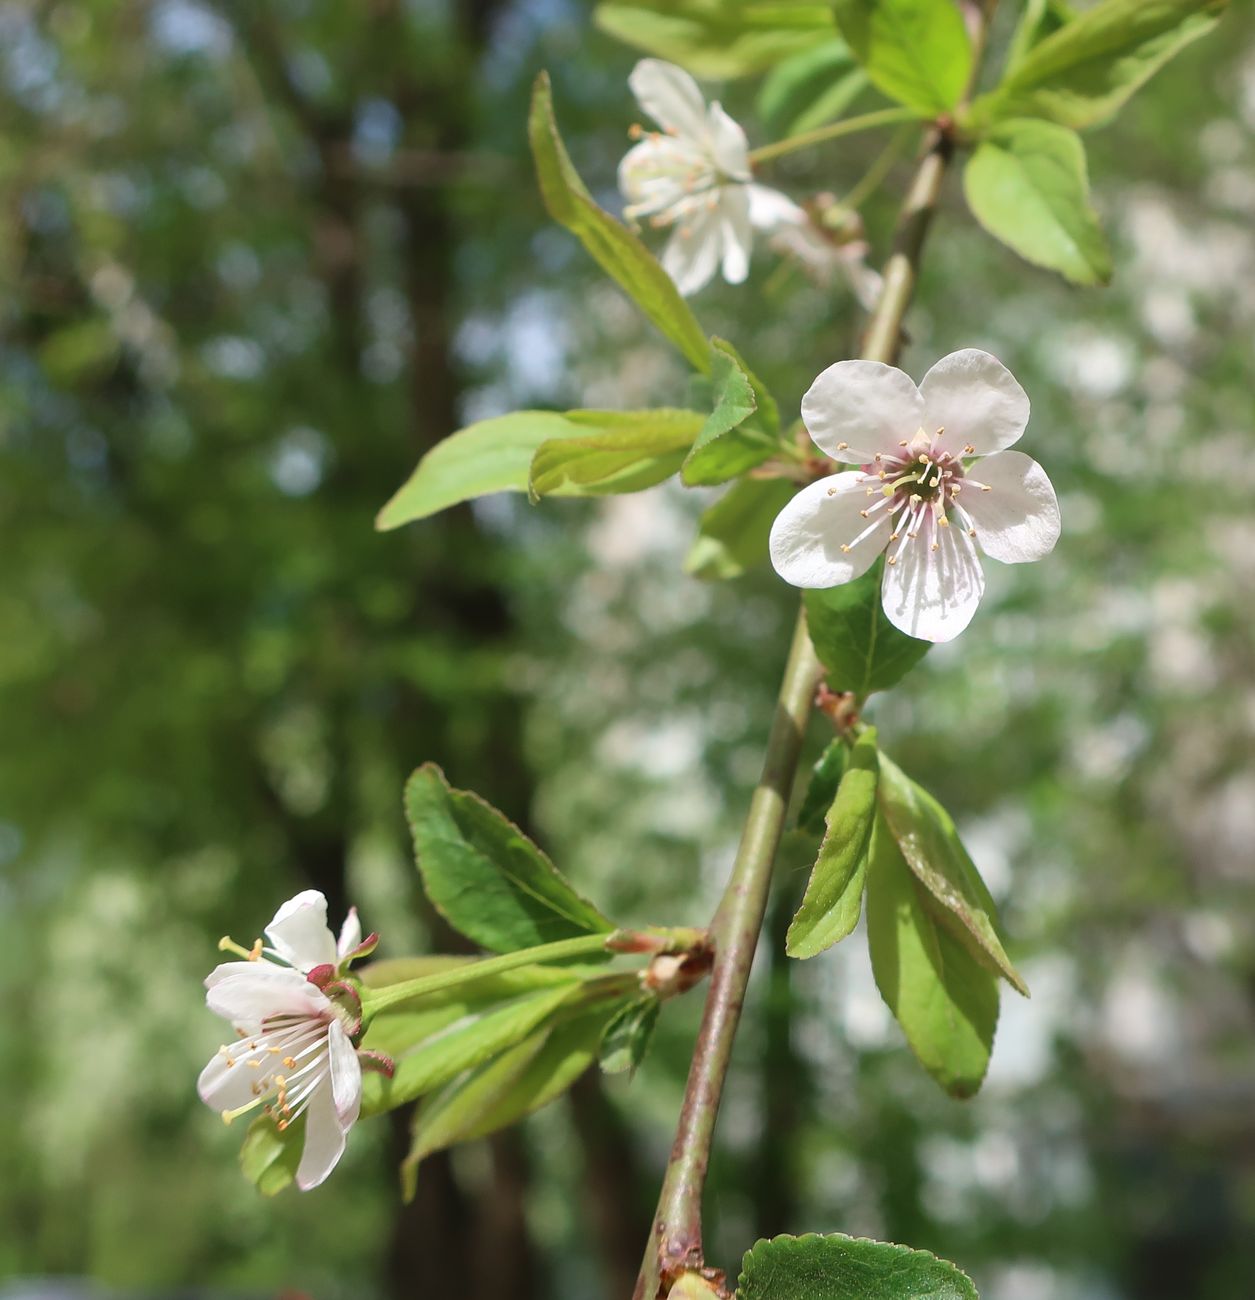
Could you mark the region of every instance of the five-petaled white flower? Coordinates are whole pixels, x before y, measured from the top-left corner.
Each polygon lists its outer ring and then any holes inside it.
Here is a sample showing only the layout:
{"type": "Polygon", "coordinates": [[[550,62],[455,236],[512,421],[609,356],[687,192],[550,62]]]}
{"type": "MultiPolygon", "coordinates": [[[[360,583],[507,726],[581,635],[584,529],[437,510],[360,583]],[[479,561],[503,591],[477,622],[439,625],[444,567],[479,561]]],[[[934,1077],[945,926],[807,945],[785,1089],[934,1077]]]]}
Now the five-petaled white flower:
{"type": "Polygon", "coordinates": [[[683,69],[655,58],[638,61],[628,82],[642,110],[656,121],[663,132],[633,131],[642,137],[619,164],[619,186],[626,200],[625,215],[631,222],[644,218],[659,227],[674,227],[662,257],[662,264],[683,295],[690,295],[704,286],[720,267],[728,283],[742,283],[748,273],[753,227],[794,235],[810,226],[809,214],[778,191],[752,183],[748,144],[742,128],[714,101],[708,106],[695,80],[683,69]]]}
{"type": "Polygon", "coordinates": [[[830,458],[862,467],[825,477],[801,490],[782,510],[771,529],[770,552],[774,567],[787,582],[802,588],[831,588],[864,574],[882,551],[888,552],[881,599],[889,621],[908,635],[936,642],[952,640],[970,623],[984,590],[984,577],[975,544],[994,559],[1010,563],[1038,560],[1051,551],[1061,531],[1056,493],[1042,468],[1026,454],[1004,450],[1020,439],[1029,418],[1029,399],[1019,384],[998,359],[972,348],[944,357],[930,370],[918,388],[902,370],[873,361],[843,360],[821,373],[802,400],[802,418],[813,440],[830,458]]]}
{"type": "Polygon", "coordinates": [[[338,965],[361,948],[361,927],[352,909],[337,941],[326,926],[327,899],[317,891],[305,891],[283,904],[266,930],[273,947],[255,946],[249,960],[220,964],[205,981],[209,1008],[232,1023],[238,1039],[223,1046],[201,1073],[198,1084],[199,1096],[228,1120],[262,1106],[282,1131],[304,1115],[306,1138],[295,1181],[303,1191],[317,1186],[329,1175],[344,1151],[347,1135],[358,1116],[362,1091],[362,1070],[342,1001],[333,999],[314,979],[334,993],[338,965]],[[265,955],[289,964],[260,959],[265,955]]]}

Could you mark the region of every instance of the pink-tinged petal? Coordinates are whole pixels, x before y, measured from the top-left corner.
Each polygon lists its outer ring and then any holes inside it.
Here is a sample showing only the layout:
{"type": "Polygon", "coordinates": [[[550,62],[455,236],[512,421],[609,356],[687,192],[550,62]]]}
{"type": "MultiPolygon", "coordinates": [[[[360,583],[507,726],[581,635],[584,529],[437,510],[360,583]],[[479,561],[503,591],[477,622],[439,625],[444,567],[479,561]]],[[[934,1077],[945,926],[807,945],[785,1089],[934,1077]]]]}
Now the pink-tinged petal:
{"type": "Polygon", "coordinates": [[[340,932],[337,943],[337,955],[342,959],[360,945],[363,937],[361,924],[356,907],[350,907],[340,932]]]}
{"type": "Polygon", "coordinates": [[[341,1157],[345,1148],[345,1131],[337,1114],[329,1076],[315,1088],[305,1112],[305,1141],[302,1155],[296,1174],[296,1181],[299,1189],[306,1191],[318,1186],[328,1177],[341,1157]]]}
{"type": "Polygon", "coordinates": [[[258,969],[265,969],[268,965],[272,969],[287,970],[283,967],[277,967],[270,963],[246,961],[234,961],[220,964],[204,979],[205,988],[211,988],[216,984],[229,977],[239,975],[245,975],[258,969]]]}
{"type": "Polygon", "coordinates": [[[345,1133],[356,1122],[360,1109],[362,1090],[362,1077],[361,1066],[354,1048],[342,1024],[335,1020],[328,1026],[328,1042],[331,1086],[336,1112],[345,1133]]]}
{"type": "Polygon", "coordinates": [[[638,62],[629,77],[629,85],[641,108],[661,126],[692,138],[703,137],[706,125],[706,104],[698,85],[691,75],[675,65],[656,59],[645,59],[638,62]]]}
{"type": "Polygon", "coordinates": [[[975,613],[984,590],[984,577],[974,543],[958,525],[937,528],[929,517],[918,530],[919,536],[891,552],[897,562],[886,566],[881,598],[888,621],[908,635],[937,643],[951,640],[967,627],[975,613]],[[931,550],[934,540],[940,549],[931,550]]]}
{"type": "Polygon", "coordinates": [[[331,1011],[329,1000],[299,972],[256,962],[249,973],[229,976],[208,989],[206,1000],[210,1010],[237,1025],[259,1027],[264,1020],[277,1015],[311,1016],[331,1011]]]}
{"type": "Polygon", "coordinates": [[[729,284],[738,284],[744,281],[748,274],[752,237],[749,215],[749,200],[742,185],[726,187],[721,195],[718,212],[722,231],[722,276],[729,284]]]}
{"type": "Polygon", "coordinates": [[[258,1071],[245,1066],[242,1057],[232,1054],[239,1051],[239,1044],[228,1044],[208,1062],[199,1077],[197,1087],[199,1095],[206,1104],[218,1111],[235,1110],[255,1100],[253,1088],[259,1077],[258,1071]]]}
{"type": "Polygon", "coordinates": [[[708,138],[712,157],[721,172],[737,180],[749,181],[751,173],[748,155],[748,143],[743,129],[726,112],[719,103],[710,104],[707,119],[708,138]]]}
{"type": "Polygon", "coordinates": [[[805,225],[810,222],[805,210],[781,192],[759,184],[751,184],[746,187],[750,203],[750,219],[755,228],[767,231],[772,231],[783,225],[805,225]]]}
{"type": "Polygon", "coordinates": [[[961,456],[968,445],[979,455],[1001,450],[1014,444],[1023,433],[1029,419],[1030,403],[1026,393],[1007,368],[992,355],[977,349],[964,349],[942,358],[927,373],[919,387],[924,399],[926,432],[932,436],[943,427],[945,432],[933,446],[961,456]]]}
{"type": "Polygon", "coordinates": [[[912,439],[920,427],[924,410],[923,398],[910,378],[899,369],[874,361],[850,360],[835,363],[820,374],[801,401],[801,416],[814,442],[831,458],[856,465],[872,461],[877,453],[899,454],[901,442],[912,439]]]}
{"type": "Polygon", "coordinates": [[[284,903],[266,928],[266,932],[276,952],[298,970],[307,971],[321,964],[337,962],[335,940],[327,924],[327,900],[321,892],[306,890],[284,903]]]}
{"type": "Polygon", "coordinates": [[[694,294],[708,283],[717,269],[722,249],[722,234],[718,213],[704,208],[690,218],[685,218],[671,236],[664,250],[662,264],[682,295],[687,296],[694,294]]]}
{"type": "Polygon", "coordinates": [[[858,471],[849,471],[825,478],[803,488],[781,511],[772,526],[768,547],[773,567],[784,580],[800,588],[828,588],[850,581],[865,572],[883,549],[890,533],[887,508],[866,519],[859,513],[884,498],[867,496],[867,486],[875,481],[858,471]]]}
{"type": "Polygon", "coordinates": [[[971,469],[971,481],[960,494],[959,503],[971,517],[978,541],[985,553],[1002,562],[1018,563],[1038,560],[1048,554],[1056,544],[1061,530],[1060,512],[1055,492],[1043,468],[1025,453],[1006,450],[976,462],[971,469]],[[981,490],[976,483],[985,485],[989,490],[981,490]]]}

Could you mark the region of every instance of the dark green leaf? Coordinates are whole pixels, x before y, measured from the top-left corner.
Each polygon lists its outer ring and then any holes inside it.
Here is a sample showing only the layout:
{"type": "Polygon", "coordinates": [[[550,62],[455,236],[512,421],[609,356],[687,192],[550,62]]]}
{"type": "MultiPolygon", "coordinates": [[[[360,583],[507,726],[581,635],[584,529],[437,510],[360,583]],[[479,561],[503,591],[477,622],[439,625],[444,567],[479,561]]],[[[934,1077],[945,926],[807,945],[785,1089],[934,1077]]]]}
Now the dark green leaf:
{"type": "Polygon", "coordinates": [[[996,977],[940,924],[923,888],[906,863],[884,819],[878,815],[873,831],[871,859],[867,876],[867,930],[873,973],[882,996],[898,1021],[916,1057],[942,1088],[955,1097],[974,1096],[986,1073],[997,1021],[999,992],[996,977]]]}
{"type": "Polygon", "coordinates": [[[587,934],[607,933],[615,928],[600,912],[572,889],[543,852],[521,831],[477,795],[452,789],[437,766],[427,763],[413,774],[406,785],[405,804],[424,887],[432,903],[453,927],[481,946],[503,953],[587,934]]]}
{"type": "Polygon", "coordinates": [[[599,1049],[599,1064],[603,1073],[618,1073],[626,1070],[634,1072],[642,1062],[650,1044],[660,1009],[659,998],[651,994],[624,1005],[606,1025],[599,1049]]]}
{"type": "Polygon", "coordinates": [[[796,484],[788,480],[744,478],[735,484],[700,517],[698,535],[685,560],[685,571],[701,579],[728,579],[738,577],[752,566],[767,560],[767,544],[771,526],[780,511],[796,492],[796,484]]]}
{"type": "Polygon", "coordinates": [[[857,65],[846,43],[837,38],[817,44],[776,65],[764,79],[757,101],[758,111],[777,137],[784,138],[817,128],[838,119],[868,83],[867,75],[857,65]]]}
{"type": "Polygon", "coordinates": [[[1027,52],[997,89],[973,102],[969,119],[976,125],[1013,117],[1043,117],[1077,129],[1108,121],[1161,66],[1188,44],[1210,30],[1229,0],[1104,0],[1053,32],[1027,52]]]}
{"type": "Polygon", "coordinates": [[[612,0],[598,5],[594,19],[603,30],[634,47],[684,66],[698,76],[720,79],[747,75],[768,68],[835,32],[832,15],[828,4],[793,3],[788,0],[653,0],[612,0]]]}
{"type": "Polygon", "coordinates": [[[801,1237],[783,1236],[757,1242],[744,1257],[737,1292],[738,1300],[979,1300],[971,1280],[952,1264],[922,1250],[838,1234],[822,1235],[811,1234],[801,1237]]]}
{"type": "Polygon", "coordinates": [[[600,266],[609,274],[698,371],[710,371],[710,349],[702,329],[672,281],[641,241],[594,202],[570,161],[557,130],[548,75],[541,73],[536,80],[529,117],[529,136],[543,199],[552,217],[576,235],[600,266]]]}
{"type": "Polygon", "coordinates": [[[884,614],[881,599],[881,565],[879,561],[868,573],[853,581],[830,589],[805,591],[804,598],[810,634],[817,653],[826,670],[828,685],[833,691],[851,691],[860,698],[894,685],[931,650],[931,643],[908,636],[892,625],[884,614]]]}
{"type": "Polygon", "coordinates": [[[954,109],[963,94],[971,70],[972,52],[964,21],[954,0],[833,0],[839,30],[873,82],[883,93],[929,118],[954,109]]]}
{"type": "Polygon", "coordinates": [[[1007,956],[998,933],[995,904],[960,839],[950,815],[934,797],[904,774],[887,756],[881,754],[878,798],[882,812],[905,860],[928,893],[942,909],[942,919],[977,958],[991,965],[1026,997],[1028,989],[1007,956]]]}
{"type": "Polygon", "coordinates": [[[663,481],[679,469],[705,419],[699,412],[663,408],[633,412],[571,411],[565,417],[581,428],[596,431],[546,442],[537,449],[531,463],[529,491],[534,500],[546,495],[604,495],[638,491],[663,481]]]}
{"type": "Polygon", "coordinates": [[[1108,283],[1113,269],[1107,243],[1090,204],[1085,151],[1079,135],[1063,126],[1036,119],[1019,119],[997,124],[969,159],[964,172],[964,189],[970,208],[983,227],[1030,262],[1057,271],[1076,284],[1087,285],[1108,283]]]}
{"type": "Polygon", "coordinates": [[[279,1131],[273,1118],[264,1114],[253,1120],[248,1130],[239,1155],[241,1168],[246,1178],[257,1186],[258,1190],[267,1197],[274,1196],[293,1182],[303,1153],[306,1120],[302,1114],[285,1131],[279,1131]]]}
{"type": "Polygon", "coordinates": [[[868,728],[855,743],[826,820],[827,828],[801,904],[786,934],[787,955],[801,959],[813,957],[848,936],[858,923],[876,808],[877,752],[875,728],[868,728]]]}
{"type": "Polygon", "coordinates": [[[814,766],[797,818],[798,830],[818,832],[823,830],[826,816],[833,801],[845,770],[849,749],[841,739],[834,739],[828,745],[814,766]]]}

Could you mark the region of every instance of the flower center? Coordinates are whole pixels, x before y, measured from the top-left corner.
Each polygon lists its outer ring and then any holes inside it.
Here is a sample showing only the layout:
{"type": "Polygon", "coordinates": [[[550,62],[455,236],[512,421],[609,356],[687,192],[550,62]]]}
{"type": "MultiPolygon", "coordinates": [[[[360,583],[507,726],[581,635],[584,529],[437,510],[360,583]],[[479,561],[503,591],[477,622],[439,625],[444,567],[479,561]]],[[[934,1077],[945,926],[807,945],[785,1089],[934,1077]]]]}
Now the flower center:
{"type": "Polygon", "coordinates": [[[229,1123],[239,1116],[261,1106],[263,1113],[273,1117],[279,1130],[283,1131],[303,1112],[315,1090],[329,1069],[326,1022],[324,1017],[279,1015],[263,1023],[263,1033],[253,1037],[243,1036],[237,1045],[220,1049],[228,1068],[244,1070],[253,1076],[249,1086],[253,1100],[239,1107],[221,1112],[225,1123],[229,1123]]]}

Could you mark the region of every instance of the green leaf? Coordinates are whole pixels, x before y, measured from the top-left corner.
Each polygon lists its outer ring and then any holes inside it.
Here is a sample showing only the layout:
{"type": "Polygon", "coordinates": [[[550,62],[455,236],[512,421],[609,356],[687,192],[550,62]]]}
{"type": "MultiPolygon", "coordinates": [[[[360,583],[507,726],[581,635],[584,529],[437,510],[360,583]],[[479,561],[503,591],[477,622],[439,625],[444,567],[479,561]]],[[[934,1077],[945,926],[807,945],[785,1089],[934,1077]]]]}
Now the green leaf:
{"type": "Polygon", "coordinates": [[[542,851],[525,834],[478,796],[451,788],[439,768],[428,763],[415,772],[406,784],[405,804],[424,887],[433,905],[455,929],[485,948],[503,953],[587,934],[609,933],[615,927],[594,907],[574,891],[542,851]]]}
{"type": "Polygon", "coordinates": [[[991,966],[1025,997],[1029,991],[1007,956],[997,929],[996,905],[962,843],[950,815],[934,797],[908,777],[883,753],[880,758],[879,806],[902,854],[921,884],[942,910],[942,919],[977,958],[991,966]]]}
{"type": "Polygon", "coordinates": [[[956,1097],[974,1096],[986,1073],[997,1021],[999,992],[996,977],[950,934],[926,902],[927,895],[906,863],[882,814],[877,817],[873,831],[871,859],[867,876],[867,930],[873,973],[882,997],[898,1021],[915,1056],[944,1090],[956,1097]]]}
{"type": "Polygon", "coordinates": [[[978,1294],[970,1279],[954,1265],[922,1250],[838,1234],[824,1235],[810,1234],[800,1237],[784,1236],[758,1241],[744,1257],[736,1295],[739,1300],[978,1300],[978,1294]]]}
{"type": "Polygon", "coordinates": [[[818,832],[824,829],[826,816],[835,797],[845,770],[849,748],[841,739],[834,739],[828,745],[814,766],[797,818],[798,830],[818,832]]]}
{"type": "MultiPolygon", "coordinates": [[[[365,1047],[392,1055],[396,1070],[391,1078],[375,1074],[363,1075],[362,1114],[376,1114],[391,1110],[441,1087],[453,1079],[523,1041],[550,1019],[580,986],[574,980],[566,986],[541,990],[477,1011],[477,1003],[470,999],[460,1016],[433,1016],[424,1024],[418,1038],[402,1049],[396,1042],[396,1026],[387,1026],[388,1012],[376,1018],[362,1043],[365,1047]]],[[[420,1016],[411,1012],[406,1029],[413,1028],[420,1016]]]]}
{"type": "Polygon", "coordinates": [[[855,743],[826,820],[826,831],[801,904],[786,934],[786,954],[799,959],[812,958],[849,935],[858,924],[873,826],[876,814],[877,750],[875,728],[868,728],[855,743]]]}
{"type": "Polygon", "coordinates": [[[567,419],[597,432],[545,442],[535,451],[530,470],[529,492],[534,501],[545,495],[600,495],[638,491],[663,481],[679,469],[705,419],[700,412],[664,408],[627,412],[599,411],[568,411],[567,419]]]}
{"type": "Polygon", "coordinates": [[[599,1064],[603,1073],[618,1073],[626,1070],[634,1073],[643,1060],[652,1039],[661,1004],[657,996],[651,994],[624,1005],[607,1023],[599,1046],[599,1064]]]}
{"type": "Polygon", "coordinates": [[[681,477],[686,486],[715,485],[736,477],[766,460],[778,449],[777,440],[750,420],[760,408],[755,388],[742,364],[729,345],[720,340],[713,340],[712,399],[715,407],[704,422],[692,447],[683,463],[681,477]]]}
{"type": "Polygon", "coordinates": [[[920,112],[921,116],[930,117],[954,110],[966,88],[972,65],[972,52],[964,21],[954,0],[833,0],[839,30],[877,88],[891,98],[920,112]]]}
{"type": "Polygon", "coordinates": [[[241,1168],[245,1176],[265,1196],[272,1197],[290,1185],[294,1180],[304,1150],[305,1120],[303,1115],[298,1118],[284,1131],[279,1131],[274,1120],[267,1114],[253,1120],[247,1132],[239,1157],[241,1168]]]}
{"type": "Polygon", "coordinates": [[[600,208],[592,199],[575,170],[561,140],[553,111],[550,83],[547,74],[542,72],[535,81],[528,124],[529,136],[543,200],[551,216],[578,237],[588,252],[698,371],[706,374],[711,368],[710,349],[700,325],[668,275],[638,237],[600,208]]]}
{"type": "Polygon", "coordinates": [[[1103,0],[1042,40],[1021,58],[998,88],[974,101],[969,116],[973,126],[1015,117],[1043,117],[1077,129],[1107,122],[1150,77],[1180,50],[1212,28],[1229,0],[1103,0]]]}
{"type": "Polygon", "coordinates": [[[595,21],[602,30],[636,48],[684,66],[697,76],[718,79],[739,77],[763,70],[835,33],[831,9],[827,4],[797,3],[784,0],[616,0],[596,6],[595,21]]]}
{"type": "Polygon", "coordinates": [[[830,589],[805,591],[804,598],[810,634],[818,656],[825,668],[829,687],[835,691],[851,691],[859,698],[894,685],[930,651],[932,643],[907,636],[891,624],[883,611],[880,586],[882,566],[879,561],[868,573],[853,581],[830,589]]]}
{"type": "Polygon", "coordinates": [[[1085,153],[1081,138],[1069,129],[1042,120],[1022,119],[997,124],[973,153],[964,169],[964,189],[971,211],[986,230],[1030,262],[1058,272],[1077,285],[1105,284],[1111,279],[1112,265],[1107,243],[1090,203],[1085,153]]]}
{"type": "Polygon", "coordinates": [[[731,489],[701,515],[698,534],[685,560],[685,572],[706,580],[736,578],[752,566],[766,560],[768,539],[771,527],[779,512],[795,493],[797,484],[784,479],[761,479],[745,478],[732,485],[731,489]]]}
{"type": "Polygon", "coordinates": [[[1061,0],[1027,0],[1008,47],[1004,76],[1009,77],[1018,67],[1030,50],[1045,38],[1075,18],[1075,11],[1061,0]]]}
{"type": "Polygon", "coordinates": [[[568,1088],[594,1061],[607,1018],[607,1008],[600,1007],[538,1032],[428,1099],[415,1114],[410,1151],[402,1165],[401,1174],[405,1200],[413,1199],[419,1163],[428,1155],[453,1144],[488,1135],[547,1104],[568,1088]]]}
{"type": "Polygon", "coordinates": [[[858,67],[845,41],[835,39],[815,44],[778,64],[765,77],[757,101],[758,112],[777,138],[783,138],[815,129],[839,118],[869,83],[867,75],[858,67]]]}

